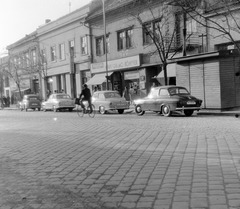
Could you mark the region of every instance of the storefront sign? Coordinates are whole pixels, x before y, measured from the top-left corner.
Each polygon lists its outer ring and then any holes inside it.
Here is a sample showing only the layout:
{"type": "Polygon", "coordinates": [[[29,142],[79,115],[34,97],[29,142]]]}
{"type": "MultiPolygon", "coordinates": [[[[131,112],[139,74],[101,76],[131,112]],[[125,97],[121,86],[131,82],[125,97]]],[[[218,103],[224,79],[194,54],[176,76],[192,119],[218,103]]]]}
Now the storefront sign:
{"type": "Polygon", "coordinates": [[[124,72],[124,80],[130,80],[139,79],[139,72],[137,71],[130,71],[128,72],[124,72]]]}
{"type": "MultiPolygon", "coordinates": [[[[140,56],[138,55],[136,56],[134,56],[121,59],[115,60],[111,60],[107,62],[108,64],[108,71],[114,71],[124,69],[133,68],[131,67],[136,67],[140,66],[140,56]]],[[[103,62],[99,63],[95,63],[91,64],[91,73],[96,73],[105,72],[106,70],[106,62],[103,62]]]]}

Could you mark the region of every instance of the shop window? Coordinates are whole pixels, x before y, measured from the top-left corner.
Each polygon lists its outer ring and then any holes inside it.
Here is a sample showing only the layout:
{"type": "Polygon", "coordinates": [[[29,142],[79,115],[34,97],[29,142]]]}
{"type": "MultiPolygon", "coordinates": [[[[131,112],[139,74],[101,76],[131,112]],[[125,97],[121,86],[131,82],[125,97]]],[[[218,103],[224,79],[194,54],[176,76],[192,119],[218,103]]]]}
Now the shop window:
{"type": "Polygon", "coordinates": [[[123,50],[128,49],[132,47],[133,47],[133,29],[125,29],[127,30],[120,31],[117,33],[118,45],[118,50],[123,50]]]}
{"type": "Polygon", "coordinates": [[[59,56],[60,60],[65,60],[65,47],[64,43],[60,44],[59,45],[59,56]]]}
{"type": "Polygon", "coordinates": [[[51,61],[56,61],[56,48],[57,47],[53,46],[51,48],[50,46],[50,51],[51,61]]]}
{"type": "Polygon", "coordinates": [[[88,36],[83,36],[85,37],[81,37],[81,54],[83,55],[87,55],[88,53],[87,37],[88,36]]]}

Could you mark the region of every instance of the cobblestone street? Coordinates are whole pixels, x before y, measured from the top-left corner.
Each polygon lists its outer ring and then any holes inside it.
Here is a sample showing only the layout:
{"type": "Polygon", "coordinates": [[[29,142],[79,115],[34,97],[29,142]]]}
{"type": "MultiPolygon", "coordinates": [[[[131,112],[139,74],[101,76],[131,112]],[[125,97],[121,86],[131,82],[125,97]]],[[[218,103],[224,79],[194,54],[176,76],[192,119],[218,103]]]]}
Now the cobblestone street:
{"type": "Polygon", "coordinates": [[[95,118],[91,118],[86,115],[80,119],[75,112],[24,112],[1,110],[0,118],[0,209],[7,209],[121,209],[204,209],[240,209],[240,119],[235,117],[207,116],[197,116],[187,117],[179,116],[165,117],[155,114],[146,114],[140,117],[133,114],[108,114],[104,115],[96,114],[95,118]]]}

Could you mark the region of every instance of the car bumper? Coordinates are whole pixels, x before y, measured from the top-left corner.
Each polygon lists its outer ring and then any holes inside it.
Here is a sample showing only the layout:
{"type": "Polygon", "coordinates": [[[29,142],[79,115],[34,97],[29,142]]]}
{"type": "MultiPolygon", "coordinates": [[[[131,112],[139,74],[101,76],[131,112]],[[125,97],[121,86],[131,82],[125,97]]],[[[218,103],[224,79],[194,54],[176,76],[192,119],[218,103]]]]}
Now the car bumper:
{"type": "Polygon", "coordinates": [[[203,108],[199,107],[186,107],[182,106],[184,107],[178,107],[174,110],[178,111],[191,110],[196,110],[198,111],[203,108]]]}

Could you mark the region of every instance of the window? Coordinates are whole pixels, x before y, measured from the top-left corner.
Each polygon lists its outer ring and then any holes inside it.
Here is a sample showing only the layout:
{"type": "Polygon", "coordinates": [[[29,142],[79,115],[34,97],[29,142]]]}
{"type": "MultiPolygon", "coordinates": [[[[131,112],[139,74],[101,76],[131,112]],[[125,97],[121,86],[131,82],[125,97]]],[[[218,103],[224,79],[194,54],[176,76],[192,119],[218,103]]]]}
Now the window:
{"type": "Polygon", "coordinates": [[[187,32],[188,34],[197,33],[197,24],[196,20],[192,19],[188,19],[186,22],[187,32]]]}
{"type": "Polygon", "coordinates": [[[160,92],[160,96],[168,96],[169,94],[168,90],[166,89],[161,89],[160,92]]]}
{"type": "Polygon", "coordinates": [[[24,55],[25,62],[24,65],[25,67],[29,67],[30,65],[29,54],[27,51],[24,55]]]}
{"type": "Polygon", "coordinates": [[[43,49],[41,51],[41,59],[42,63],[47,63],[46,56],[46,51],[47,50],[43,49]]]}
{"type": "Polygon", "coordinates": [[[133,30],[131,29],[126,29],[126,30],[118,32],[117,36],[118,40],[118,50],[123,50],[128,49],[132,47],[133,47],[133,30]]]}
{"type": "Polygon", "coordinates": [[[96,55],[99,56],[103,55],[104,53],[104,37],[102,36],[97,38],[96,39],[96,55]]]}
{"type": "Polygon", "coordinates": [[[36,50],[37,49],[33,49],[31,52],[32,63],[34,67],[37,63],[36,50]]]}
{"type": "Polygon", "coordinates": [[[152,25],[151,23],[147,23],[143,25],[143,43],[146,44],[152,43],[151,33],[152,29],[152,25]]]}
{"type": "Polygon", "coordinates": [[[88,47],[87,40],[87,36],[83,37],[81,37],[81,54],[83,55],[87,55],[88,53],[88,47]]]}
{"type": "Polygon", "coordinates": [[[56,61],[56,47],[54,46],[53,45],[50,49],[51,61],[56,61]]]}
{"type": "Polygon", "coordinates": [[[69,40],[69,50],[70,56],[73,56],[74,58],[75,54],[74,41],[75,40],[71,40],[70,42],[69,40]]]}
{"type": "Polygon", "coordinates": [[[65,60],[65,47],[64,43],[63,43],[59,45],[59,56],[60,60],[65,60]]]}

